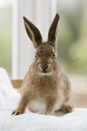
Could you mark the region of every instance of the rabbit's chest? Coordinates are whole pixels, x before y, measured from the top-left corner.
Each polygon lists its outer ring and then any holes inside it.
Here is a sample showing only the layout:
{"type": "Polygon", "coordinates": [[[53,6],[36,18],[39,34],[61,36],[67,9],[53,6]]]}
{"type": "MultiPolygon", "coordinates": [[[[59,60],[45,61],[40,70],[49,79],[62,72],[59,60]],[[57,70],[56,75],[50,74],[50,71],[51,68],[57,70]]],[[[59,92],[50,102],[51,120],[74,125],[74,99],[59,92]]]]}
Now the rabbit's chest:
{"type": "Polygon", "coordinates": [[[43,113],[43,112],[45,109],[46,104],[46,100],[41,98],[38,94],[29,104],[29,106],[28,106],[31,111],[37,113],[43,113]]]}

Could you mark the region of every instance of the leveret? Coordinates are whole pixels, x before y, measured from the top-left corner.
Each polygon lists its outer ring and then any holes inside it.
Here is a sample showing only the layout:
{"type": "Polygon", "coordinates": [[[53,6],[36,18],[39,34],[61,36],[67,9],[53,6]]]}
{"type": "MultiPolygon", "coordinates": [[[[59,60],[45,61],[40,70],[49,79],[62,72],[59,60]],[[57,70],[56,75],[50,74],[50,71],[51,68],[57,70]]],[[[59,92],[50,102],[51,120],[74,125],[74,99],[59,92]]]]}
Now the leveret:
{"type": "Polygon", "coordinates": [[[70,82],[68,78],[61,69],[59,64],[57,60],[56,51],[56,44],[57,30],[59,18],[59,16],[57,13],[49,29],[47,42],[43,42],[41,34],[37,27],[26,18],[24,17],[23,16],[25,28],[27,33],[29,37],[33,43],[36,50],[35,60],[34,61],[31,65],[24,79],[23,84],[21,88],[21,99],[17,108],[17,109],[12,112],[12,115],[19,115],[24,113],[27,106],[30,111],[44,114],[45,115],[53,115],[54,111],[59,110],[60,110],[66,113],[72,112],[74,109],[73,105],[69,104],[69,102],[71,94],[71,86],[70,82]]]}

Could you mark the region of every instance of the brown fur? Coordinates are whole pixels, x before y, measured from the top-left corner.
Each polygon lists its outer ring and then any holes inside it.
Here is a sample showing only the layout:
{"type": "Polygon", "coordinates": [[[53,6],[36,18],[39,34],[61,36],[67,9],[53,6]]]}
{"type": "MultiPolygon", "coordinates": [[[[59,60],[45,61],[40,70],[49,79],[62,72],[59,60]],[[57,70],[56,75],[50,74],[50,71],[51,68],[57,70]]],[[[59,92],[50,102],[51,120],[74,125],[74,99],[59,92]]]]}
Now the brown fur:
{"type": "Polygon", "coordinates": [[[43,110],[42,113],[45,115],[52,115],[54,112],[55,111],[60,109],[61,110],[65,112],[72,112],[74,108],[70,105],[68,103],[70,99],[71,86],[68,78],[63,72],[60,67],[58,63],[56,55],[54,54],[56,47],[56,39],[57,33],[56,35],[58,25],[59,15],[57,14],[54,19],[49,30],[48,37],[48,41],[46,42],[42,42],[42,37],[38,29],[29,21],[24,17],[24,22],[26,30],[28,35],[32,41],[36,49],[36,53],[35,60],[31,65],[29,70],[26,75],[22,86],[21,89],[21,99],[18,108],[12,112],[12,115],[17,115],[22,114],[26,111],[25,110],[27,106],[32,112],[40,112],[40,108],[37,103],[39,103],[43,110]]]}

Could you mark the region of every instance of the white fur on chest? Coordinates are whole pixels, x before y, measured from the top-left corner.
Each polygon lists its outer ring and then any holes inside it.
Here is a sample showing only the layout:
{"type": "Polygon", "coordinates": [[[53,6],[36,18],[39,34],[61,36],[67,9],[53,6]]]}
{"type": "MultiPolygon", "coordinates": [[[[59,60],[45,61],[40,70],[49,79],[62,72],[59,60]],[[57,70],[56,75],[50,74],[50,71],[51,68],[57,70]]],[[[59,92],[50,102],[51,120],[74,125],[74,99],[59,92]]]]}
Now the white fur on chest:
{"type": "MultiPolygon", "coordinates": [[[[43,114],[44,110],[45,112],[46,104],[46,99],[42,99],[38,96],[30,102],[28,107],[29,107],[30,110],[37,113],[43,114]]],[[[63,103],[61,99],[59,100],[58,100],[55,106],[54,111],[59,110],[61,108],[62,104],[63,103]]]]}
{"type": "Polygon", "coordinates": [[[38,95],[36,98],[29,103],[29,107],[32,111],[42,114],[44,112],[46,104],[46,102],[43,98],[42,100],[38,95]]]}

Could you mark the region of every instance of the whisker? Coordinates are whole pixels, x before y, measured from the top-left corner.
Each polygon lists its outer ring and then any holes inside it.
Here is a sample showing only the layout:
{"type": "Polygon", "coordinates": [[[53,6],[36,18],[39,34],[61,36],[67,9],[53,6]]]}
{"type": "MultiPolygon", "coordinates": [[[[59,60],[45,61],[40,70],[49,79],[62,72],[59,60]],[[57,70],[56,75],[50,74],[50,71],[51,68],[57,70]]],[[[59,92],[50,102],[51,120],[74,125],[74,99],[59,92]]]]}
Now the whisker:
{"type": "Polygon", "coordinates": [[[28,54],[33,55],[31,56],[35,55],[35,51],[34,53],[30,53],[26,54],[24,52],[24,55],[29,57],[28,54]]]}
{"type": "Polygon", "coordinates": [[[23,60],[19,60],[22,62],[33,62],[33,60],[31,61],[23,60]]]}
{"type": "Polygon", "coordinates": [[[26,66],[30,67],[30,65],[20,65],[22,66],[26,66]]]}

